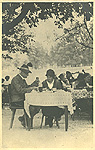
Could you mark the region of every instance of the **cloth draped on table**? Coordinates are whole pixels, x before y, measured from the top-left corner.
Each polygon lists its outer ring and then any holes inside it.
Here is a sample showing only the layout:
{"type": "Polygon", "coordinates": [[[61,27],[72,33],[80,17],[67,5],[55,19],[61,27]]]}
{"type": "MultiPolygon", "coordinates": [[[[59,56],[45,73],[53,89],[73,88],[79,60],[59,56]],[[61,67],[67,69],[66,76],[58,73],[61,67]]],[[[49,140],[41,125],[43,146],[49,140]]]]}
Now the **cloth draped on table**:
{"type": "Polygon", "coordinates": [[[66,92],[62,90],[57,90],[59,91],[52,93],[54,92],[49,91],[39,92],[39,93],[35,91],[33,91],[30,93],[26,93],[25,96],[24,109],[25,107],[26,112],[29,116],[30,117],[29,111],[29,107],[30,105],[39,106],[58,106],[60,108],[65,108],[63,107],[67,105],[68,107],[69,112],[70,110],[70,114],[73,114],[74,109],[72,103],[72,96],[70,92],[66,92]]]}
{"type": "Polygon", "coordinates": [[[72,99],[73,101],[77,99],[89,98],[93,98],[93,91],[87,91],[86,89],[83,89],[79,90],[73,90],[71,94],[72,95],[72,99]]]}
{"type": "Polygon", "coordinates": [[[26,111],[30,118],[29,107],[30,105],[39,106],[58,106],[60,108],[64,108],[65,105],[69,106],[68,107],[69,112],[70,110],[70,114],[73,114],[75,109],[77,109],[75,108],[77,107],[72,105],[74,104],[76,99],[91,98],[93,98],[93,91],[87,91],[86,89],[83,89],[79,90],[74,90],[70,93],[71,92],[66,92],[62,90],[58,90],[55,92],[54,93],[50,91],[39,92],[39,93],[35,91],[30,92],[32,93],[27,93],[25,94],[25,98],[24,107],[26,111]]]}

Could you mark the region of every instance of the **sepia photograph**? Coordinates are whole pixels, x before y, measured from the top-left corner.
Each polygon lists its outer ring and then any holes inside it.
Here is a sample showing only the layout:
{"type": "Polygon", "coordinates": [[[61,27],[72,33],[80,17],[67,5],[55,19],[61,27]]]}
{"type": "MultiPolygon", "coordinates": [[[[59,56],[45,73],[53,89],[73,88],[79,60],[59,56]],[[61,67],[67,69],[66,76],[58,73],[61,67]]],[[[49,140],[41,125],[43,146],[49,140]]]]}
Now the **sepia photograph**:
{"type": "Polygon", "coordinates": [[[94,16],[93,18],[94,2],[92,1],[81,1],[83,2],[71,1],[50,1],[42,2],[37,1],[23,2],[25,1],[17,2],[2,2],[2,52],[2,66],[1,89],[2,133],[2,148],[76,148],[87,148],[89,149],[94,147],[94,142],[93,138],[94,134],[93,121],[93,29],[94,23],[93,25],[94,16]]]}

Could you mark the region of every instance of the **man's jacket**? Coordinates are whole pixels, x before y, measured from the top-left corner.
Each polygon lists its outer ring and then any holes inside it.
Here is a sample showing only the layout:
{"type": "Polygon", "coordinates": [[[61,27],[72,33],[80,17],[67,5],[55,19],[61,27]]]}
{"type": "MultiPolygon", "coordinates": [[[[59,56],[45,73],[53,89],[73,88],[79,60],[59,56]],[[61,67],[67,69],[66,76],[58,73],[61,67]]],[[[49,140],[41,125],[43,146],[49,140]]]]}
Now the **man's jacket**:
{"type": "Polygon", "coordinates": [[[12,79],[11,84],[11,101],[14,102],[24,101],[25,99],[25,93],[27,93],[27,88],[29,87],[24,79],[23,80],[19,74],[17,75],[12,79]]]}

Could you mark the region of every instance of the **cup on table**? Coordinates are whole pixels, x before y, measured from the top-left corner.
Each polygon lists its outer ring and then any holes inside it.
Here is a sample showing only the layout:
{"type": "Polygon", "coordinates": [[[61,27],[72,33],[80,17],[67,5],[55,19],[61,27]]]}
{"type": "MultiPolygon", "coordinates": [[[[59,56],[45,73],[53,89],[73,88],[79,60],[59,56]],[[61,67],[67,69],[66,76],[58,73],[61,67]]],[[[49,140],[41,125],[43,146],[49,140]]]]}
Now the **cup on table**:
{"type": "Polygon", "coordinates": [[[58,90],[55,88],[53,88],[52,91],[55,92],[58,90]]]}
{"type": "Polygon", "coordinates": [[[43,88],[43,91],[47,91],[47,88],[43,88]]]}
{"type": "Polygon", "coordinates": [[[39,92],[42,92],[43,91],[43,87],[39,87],[39,92]]]}

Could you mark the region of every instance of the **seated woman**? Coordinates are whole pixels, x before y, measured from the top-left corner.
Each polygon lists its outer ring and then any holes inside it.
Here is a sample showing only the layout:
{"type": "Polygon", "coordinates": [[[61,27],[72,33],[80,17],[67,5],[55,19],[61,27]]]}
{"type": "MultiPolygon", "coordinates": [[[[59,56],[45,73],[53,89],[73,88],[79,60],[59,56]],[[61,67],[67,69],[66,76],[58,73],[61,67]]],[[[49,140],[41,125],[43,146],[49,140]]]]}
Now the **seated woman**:
{"type": "MultiPolygon", "coordinates": [[[[53,120],[55,116],[55,119],[59,120],[62,114],[63,115],[64,114],[64,110],[63,109],[56,106],[47,106],[42,108],[42,112],[44,115],[45,117],[46,115],[45,125],[49,125],[51,128],[53,125],[53,120]]],[[[62,83],[56,78],[55,72],[51,69],[50,69],[48,70],[47,71],[46,75],[47,79],[46,80],[42,82],[42,87],[50,91],[51,91],[54,89],[52,88],[61,89],[64,87],[62,87],[62,83]]]]}

